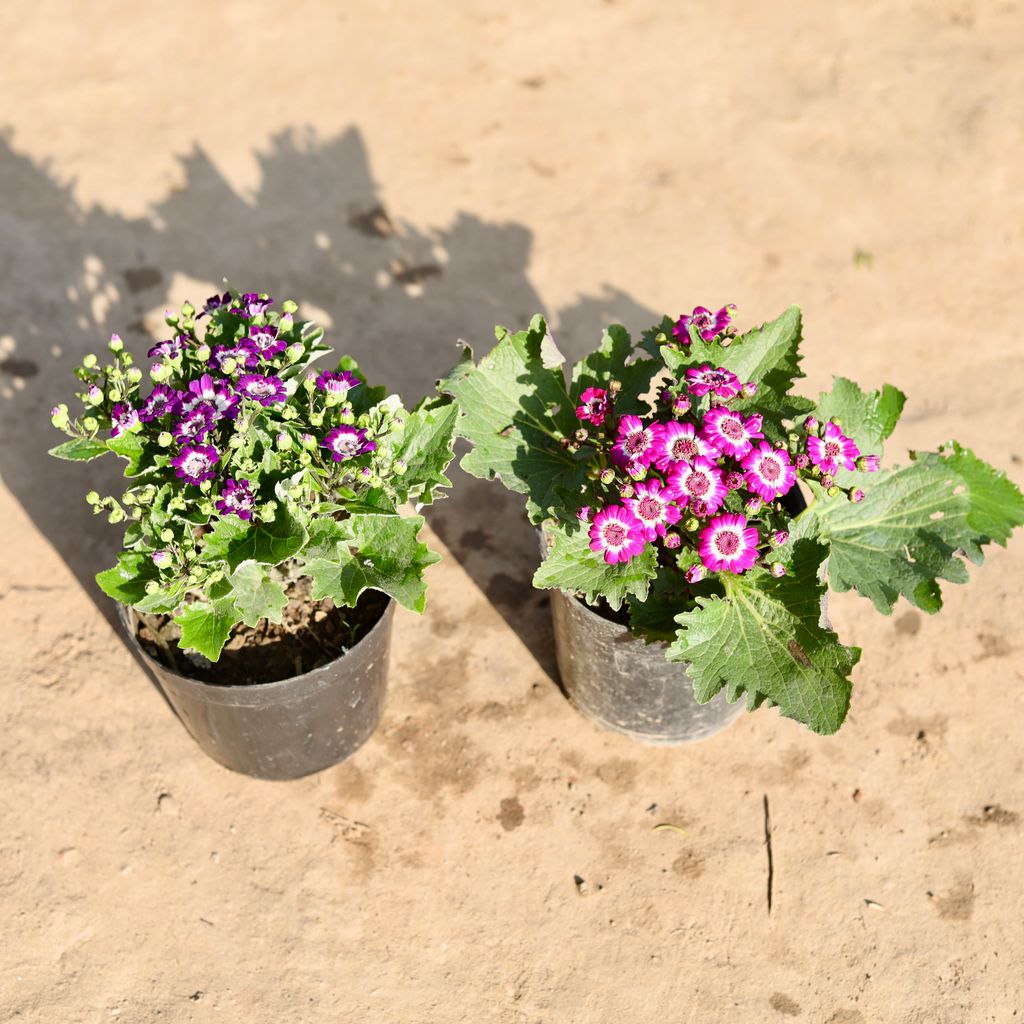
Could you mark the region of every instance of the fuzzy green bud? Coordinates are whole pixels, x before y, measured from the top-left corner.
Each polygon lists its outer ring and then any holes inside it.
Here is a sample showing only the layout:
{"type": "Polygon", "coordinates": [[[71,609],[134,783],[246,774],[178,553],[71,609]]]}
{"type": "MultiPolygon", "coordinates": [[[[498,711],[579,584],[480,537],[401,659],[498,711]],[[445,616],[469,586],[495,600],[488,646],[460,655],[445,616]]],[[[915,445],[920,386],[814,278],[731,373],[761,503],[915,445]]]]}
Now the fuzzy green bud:
{"type": "Polygon", "coordinates": [[[309,421],[312,426],[317,427],[321,426],[323,423],[323,415],[320,413],[311,413],[309,417],[309,421]]]}
{"type": "Polygon", "coordinates": [[[66,405],[62,404],[51,408],[51,422],[53,426],[59,429],[65,429],[69,424],[68,410],[66,405]]]}
{"type": "Polygon", "coordinates": [[[293,364],[301,358],[305,351],[304,345],[299,341],[288,346],[286,350],[286,359],[289,364],[293,364]]]}
{"type": "Polygon", "coordinates": [[[828,497],[834,497],[839,494],[841,489],[837,486],[834,485],[826,489],[826,493],[828,497]]]}
{"type": "Polygon", "coordinates": [[[699,520],[694,517],[689,517],[684,523],[684,529],[688,532],[694,532],[700,525],[699,520]]]}
{"type": "Polygon", "coordinates": [[[399,476],[404,475],[408,469],[408,465],[403,459],[396,459],[392,466],[392,471],[399,476]]]}
{"type": "Polygon", "coordinates": [[[166,528],[160,532],[160,538],[165,544],[173,541],[175,536],[173,531],[169,528],[166,528]]]}
{"type": "Polygon", "coordinates": [[[196,348],[194,351],[194,356],[197,361],[205,363],[210,359],[211,353],[210,346],[204,343],[196,348]]]}
{"type": "Polygon", "coordinates": [[[169,310],[165,310],[165,314],[164,318],[167,325],[173,327],[178,325],[179,319],[178,315],[169,310]]]}
{"type": "Polygon", "coordinates": [[[633,497],[635,493],[635,490],[632,484],[627,483],[619,489],[619,495],[621,499],[629,499],[633,497]]]}
{"type": "Polygon", "coordinates": [[[107,518],[108,518],[108,523],[112,524],[116,524],[121,522],[125,519],[125,515],[123,511],[120,507],[115,505],[115,506],[111,508],[107,518]]]}
{"type": "Polygon", "coordinates": [[[112,334],[107,346],[110,352],[115,353],[123,352],[124,344],[120,336],[115,333],[112,334]]]}
{"type": "Polygon", "coordinates": [[[356,420],[355,414],[349,409],[341,413],[338,418],[340,422],[345,425],[353,425],[356,420]]]}
{"type": "Polygon", "coordinates": [[[303,446],[308,449],[315,449],[318,445],[317,439],[311,434],[306,433],[301,436],[301,441],[303,446]]]}
{"type": "Polygon", "coordinates": [[[112,388],[108,390],[106,397],[112,402],[116,403],[120,401],[122,396],[121,391],[117,388],[112,388]]]}
{"type": "Polygon", "coordinates": [[[293,445],[293,438],[288,432],[281,432],[275,437],[275,442],[277,449],[283,451],[290,450],[293,445]]]}
{"type": "Polygon", "coordinates": [[[286,314],[294,314],[298,309],[297,304],[292,300],[285,300],[282,304],[282,311],[286,314]]]}
{"type": "Polygon", "coordinates": [[[133,384],[137,384],[142,381],[143,373],[136,367],[131,367],[127,373],[127,379],[133,384]]]}
{"type": "Polygon", "coordinates": [[[303,387],[309,392],[315,391],[317,375],[314,371],[308,371],[305,376],[303,383],[303,387]]]}
{"type": "Polygon", "coordinates": [[[234,373],[237,367],[237,363],[235,359],[231,357],[227,357],[221,361],[220,366],[221,369],[225,374],[229,375],[234,373]]]}
{"type": "Polygon", "coordinates": [[[173,441],[173,437],[170,432],[162,431],[158,436],[157,441],[159,446],[165,448],[170,446],[173,441]]]}
{"type": "Polygon", "coordinates": [[[102,404],[104,399],[103,391],[97,385],[92,385],[87,391],[84,396],[84,402],[89,405],[96,407],[102,404]]]}
{"type": "Polygon", "coordinates": [[[612,483],[615,478],[615,472],[610,468],[605,468],[600,473],[599,478],[601,483],[607,485],[612,483]]]}
{"type": "Polygon", "coordinates": [[[151,365],[149,373],[151,378],[154,382],[159,383],[170,378],[171,373],[171,369],[162,362],[159,361],[151,365]]]}
{"type": "Polygon", "coordinates": [[[303,467],[307,467],[311,464],[312,460],[311,455],[306,451],[302,451],[299,456],[299,462],[303,467]]]}
{"type": "Polygon", "coordinates": [[[196,309],[190,302],[186,301],[182,307],[182,315],[187,318],[191,318],[195,315],[196,309]]]}
{"type": "Polygon", "coordinates": [[[641,464],[633,465],[628,469],[628,475],[635,481],[642,481],[647,475],[647,468],[641,464]]]}
{"type": "Polygon", "coordinates": [[[82,360],[82,366],[87,369],[91,369],[96,367],[98,361],[96,355],[92,353],[88,353],[82,360]]]}
{"type": "Polygon", "coordinates": [[[161,584],[155,580],[151,580],[145,584],[144,590],[148,594],[156,593],[160,588],[161,584]]]}
{"type": "Polygon", "coordinates": [[[101,499],[97,491],[91,490],[86,494],[85,499],[88,504],[93,505],[98,505],[101,499]]]}
{"type": "Polygon", "coordinates": [[[84,427],[87,431],[92,432],[96,431],[99,426],[99,422],[95,417],[87,416],[82,421],[84,427]]]}

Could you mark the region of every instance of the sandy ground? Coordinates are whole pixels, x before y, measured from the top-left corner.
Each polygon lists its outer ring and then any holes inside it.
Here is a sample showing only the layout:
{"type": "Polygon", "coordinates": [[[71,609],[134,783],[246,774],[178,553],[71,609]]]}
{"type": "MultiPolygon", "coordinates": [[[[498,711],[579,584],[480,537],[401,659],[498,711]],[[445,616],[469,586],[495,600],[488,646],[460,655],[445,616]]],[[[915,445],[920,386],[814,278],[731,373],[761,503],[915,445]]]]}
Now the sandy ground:
{"type": "Polygon", "coordinates": [[[640,329],[659,311],[735,300],[746,324],[803,304],[811,394],[837,371],[874,385],[890,379],[913,397],[891,452],[955,436],[1021,479],[1024,359],[1018,289],[1024,274],[1024,12],[1017,2],[667,3],[84,3],[7,0],[0,16],[0,523],[0,678],[2,710],[0,1019],[39,1023],[188,1021],[572,1024],[802,1020],[832,1024],[1006,1022],[1024,1019],[1022,547],[995,551],[968,589],[951,587],[940,620],[903,608],[886,620],[855,596],[832,603],[837,628],[865,649],[847,727],[828,740],[763,711],[693,749],[651,750],[594,729],[565,703],[555,685],[547,600],[528,589],[535,545],[514,501],[472,480],[429,519],[447,559],[432,571],[428,614],[397,617],[390,702],[381,730],[348,764],[292,784],[259,783],[227,772],[201,755],[124,648],[90,579],[113,558],[115,531],[87,515],[88,473],[47,461],[49,406],[70,392],[69,368],[115,328],[137,349],[160,334],[164,306],[205,296],[222,276],[300,300],[329,323],[334,341],[412,399],[454,360],[457,336],[487,344],[492,324],[547,310],[562,348],[577,356],[609,318],[640,329]],[[774,905],[766,907],[765,797],[773,825],[774,905]]]}

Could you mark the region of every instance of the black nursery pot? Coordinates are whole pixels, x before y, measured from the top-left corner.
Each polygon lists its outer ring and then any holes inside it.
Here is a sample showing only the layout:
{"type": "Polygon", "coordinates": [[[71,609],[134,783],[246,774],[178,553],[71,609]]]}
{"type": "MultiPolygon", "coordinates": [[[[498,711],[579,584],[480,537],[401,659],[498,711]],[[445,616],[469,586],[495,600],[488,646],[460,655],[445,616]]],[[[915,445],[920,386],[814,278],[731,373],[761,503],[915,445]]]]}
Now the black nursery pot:
{"type": "MultiPolygon", "coordinates": [[[[651,745],[682,745],[701,740],[724,729],[743,713],[745,703],[742,699],[731,705],[726,701],[724,690],[704,705],[697,702],[685,664],[666,661],[667,643],[648,643],[633,636],[628,627],[600,615],[571,593],[555,589],[551,595],[557,661],[563,687],[573,705],[596,724],[651,745]]],[[[807,506],[804,499],[795,486],[781,501],[793,517],[807,506]]],[[[826,615],[827,607],[823,597],[821,614],[826,615]]]]}
{"type": "Polygon", "coordinates": [[[271,780],[291,780],[330,767],[351,755],[368,739],[378,725],[385,702],[394,603],[391,599],[380,619],[367,634],[339,658],[308,673],[269,683],[245,685],[216,685],[177,674],[153,659],[137,640],[137,617],[132,609],[119,605],[119,615],[130,646],[150,671],[188,732],[206,754],[226,767],[254,777],[271,780]]]}

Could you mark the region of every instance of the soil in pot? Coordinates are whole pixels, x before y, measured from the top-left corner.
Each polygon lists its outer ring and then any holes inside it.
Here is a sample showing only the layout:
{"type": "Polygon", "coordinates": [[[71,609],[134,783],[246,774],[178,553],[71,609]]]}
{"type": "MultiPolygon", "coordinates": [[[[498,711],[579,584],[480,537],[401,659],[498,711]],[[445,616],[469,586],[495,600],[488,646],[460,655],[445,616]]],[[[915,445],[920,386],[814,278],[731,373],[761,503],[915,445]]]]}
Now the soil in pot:
{"type": "Polygon", "coordinates": [[[288,602],[283,611],[281,624],[262,620],[253,628],[241,623],[235,627],[216,665],[195,652],[181,650],[178,644],[180,629],[168,615],[139,614],[138,640],[148,654],[171,671],[215,685],[236,686],[274,682],[312,671],[337,659],[362,639],[378,622],[388,606],[388,596],[376,591],[365,591],[354,608],[338,608],[331,599],[310,601],[311,579],[300,577],[285,584],[288,602]]]}

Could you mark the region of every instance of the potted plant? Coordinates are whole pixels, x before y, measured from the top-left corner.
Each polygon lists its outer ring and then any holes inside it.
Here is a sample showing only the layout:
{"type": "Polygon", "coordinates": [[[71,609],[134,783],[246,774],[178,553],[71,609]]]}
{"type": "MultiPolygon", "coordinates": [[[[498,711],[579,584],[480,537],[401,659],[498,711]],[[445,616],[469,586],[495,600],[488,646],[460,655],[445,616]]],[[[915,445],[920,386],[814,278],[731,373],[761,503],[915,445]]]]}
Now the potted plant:
{"type": "Polygon", "coordinates": [[[800,373],[801,312],[795,306],[765,325],[737,335],[729,306],[715,313],[700,307],[677,320],[667,317],[636,345],[621,325],[607,328],[597,349],[564,374],[563,361],[540,316],[519,334],[497,328],[498,344],[477,363],[470,350],[439,387],[456,398],[461,409],[458,431],[473,443],[461,467],[525,495],[529,520],[543,529],[545,557],[533,580],[536,587],[551,589],[558,659],[564,687],[579,709],[599,723],[651,742],[682,743],[720,729],[741,710],[769,705],[821,734],[834,733],[848,714],[851,671],[862,652],[841,644],[827,619],[826,590],[856,590],[887,615],[900,595],[927,613],[941,609],[940,580],[967,581],[964,557],[980,564],[984,543],[1005,541],[1024,520],[1024,499],[1011,481],[954,441],[931,452],[911,452],[908,463],[881,470],[882,446],[900,416],[905,396],[892,386],[868,392],[842,377],[815,401],[791,393],[800,373]]]}
{"type": "Polygon", "coordinates": [[[86,496],[96,513],[127,524],[117,565],[96,577],[101,589],[118,603],[131,645],[150,668],[187,729],[207,753],[232,769],[267,778],[291,778],[324,768],[348,756],[372,733],[382,712],[394,601],[421,613],[425,602],[424,568],[440,559],[418,540],[423,517],[399,511],[404,504],[429,505],[446,486],[457,409],[448,399],[433,397],[406,412],[397,396],[368,385],[352,359],[342,358],[335,369],[319,373],[309,366],[329,352],[319,327],[296,318],[295,302],[276,309],[267,294],[228,292],[212,297],[199,312],[189,303],[165,319],[174,335],[148,351],[152,364],[144,374],[115,334],[106,366],[89,354],[77,370],[83,410],[73,418],[65,404],[52,409],[52,422],[72,438],[50,452],[60,458],[84,462],[112,452],[125,460],[126,484],[121,496],[86,496]]]}

